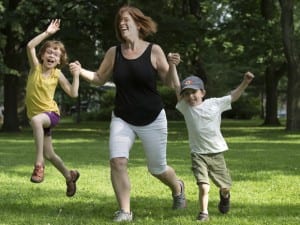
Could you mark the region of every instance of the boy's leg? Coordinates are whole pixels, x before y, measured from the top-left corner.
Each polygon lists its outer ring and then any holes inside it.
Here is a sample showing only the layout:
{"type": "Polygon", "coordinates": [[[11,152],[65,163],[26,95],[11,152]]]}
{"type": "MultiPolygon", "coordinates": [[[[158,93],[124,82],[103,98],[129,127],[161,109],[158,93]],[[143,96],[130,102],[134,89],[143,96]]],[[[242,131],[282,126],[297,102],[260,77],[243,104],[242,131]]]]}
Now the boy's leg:
{"type": "Polygon", "coordinates": [[[232,184],[232,181],[228,170],[226,164],[223,153],[218,153],[220,154],[216,154],[212,157],[211,164],[212,169],[210,172],[210,176],[215,184],[217,184],[215,185],[221,189],[219,191],[220,201],[218,205],[218,208],[220,212],[225,214],[226,213],[230,210],[230,188],[232,184]]]}
{"type": "Polygon", "coordinates": [[[210,185],[205,183],[201,183],[200,185],[199,183],[199,198],[200,208],[200,212],[207,213],[208,215],[208,207],[209,195],[210,185]]]}
{"type": "Polygon", "coordinates": [[[209,195],[210,185],[206,183],[200,183],[198,184],[199,188],[199,200],[200,206],[199,213],[197,219],[199,221],[208,221],[209,219],[208,211],[208,207],[209,195]]]}

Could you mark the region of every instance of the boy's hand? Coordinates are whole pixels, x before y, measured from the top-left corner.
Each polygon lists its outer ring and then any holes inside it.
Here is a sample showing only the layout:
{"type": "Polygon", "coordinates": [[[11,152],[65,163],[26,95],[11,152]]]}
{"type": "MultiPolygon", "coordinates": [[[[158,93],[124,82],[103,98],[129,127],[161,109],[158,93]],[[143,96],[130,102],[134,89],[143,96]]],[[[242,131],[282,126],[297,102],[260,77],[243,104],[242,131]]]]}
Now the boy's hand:
{"type": "Polygon", "coordinates": [[[51,20],[51,22],[46,31],[46,33],[51,34],[51,35],[57,32],[60,28],[60,19],[54,19],[56,20],[51,20]]]}
{"type": "Polygon", "coordinates": [[[248,71],[249,72],[246,72],[244,76],[244,80],[249,84],[254,78],[255,77],[253,73],[252,75],[252,73],[248,71]]]}
{"type": "Polygon", "coordinates": [[[180,54],[178,53],[168,53],[167,58],[168,62],[171,64],[175,64],[177,66],[182,60],[180,58],[180,54]]]}

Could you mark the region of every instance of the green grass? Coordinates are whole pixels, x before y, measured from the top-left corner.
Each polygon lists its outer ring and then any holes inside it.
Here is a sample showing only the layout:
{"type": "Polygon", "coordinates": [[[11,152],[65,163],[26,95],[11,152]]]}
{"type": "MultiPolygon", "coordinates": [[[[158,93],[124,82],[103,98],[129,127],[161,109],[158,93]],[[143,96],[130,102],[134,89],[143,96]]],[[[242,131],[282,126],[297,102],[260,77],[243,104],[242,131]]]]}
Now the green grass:
{"type": "MultiPolygon", "coordinates": [[[[46,174],[44,182],[40,184],[34,184],[29,181],[33,166],[34,158],[34,145],[30,128],[24,128],[22,133],[0,133],[0,225],[93,225],[112,224],[113,214],[118,208],[110,181],[110,176],[108,160],[108,135],[109,123],[103,122],[91,122],[78,125],[65,121],[60,124],[54,131],[53,136],[56,152],[61,156],[68,168],[77,168],[81,174],[78,184],[78,191],[72,199],[65,196],[65,181],[61,174],[47,161],[46,166],[46,174]]],[[[242,121],[224,120],[222,129],[230,149],[225,156],[233,179],[232,196],[232,207],[230,213],[222,216],[217,210],[218,198],[218,189],[212,184],[209,203],[210,222],[204,224],[229,225],[300,225],[300,133],[291,133],[284,131],[284,127],[259,127],[261,121],[242,121]]],[[[129,171],[132,184],[131,206],[135,217],[132,224],[156,225],[161,224],[197,224],[195,218],[198,212],[198,190],[190,168],[190,160],[186,129],[183,122],[169,122],[168,164],[175,168],[178,176],[185,181],[188,206],[187,210],[175,211],[171,210],[172,201],[169,189],[151,176],[146,170],[144,155],[140,142],[137,140],[130,154],[129,171]]]]}

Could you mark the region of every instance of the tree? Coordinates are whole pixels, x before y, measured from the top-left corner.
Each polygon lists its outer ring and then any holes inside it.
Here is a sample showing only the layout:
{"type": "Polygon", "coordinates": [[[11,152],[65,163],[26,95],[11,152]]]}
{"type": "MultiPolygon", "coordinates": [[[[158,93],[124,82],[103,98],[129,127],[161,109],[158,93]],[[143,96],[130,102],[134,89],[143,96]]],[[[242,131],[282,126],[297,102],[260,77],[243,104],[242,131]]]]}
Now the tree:
{"type": "MultiPolygon", "coordinates": [[[[19,131],[18,106],[18,97],[20,94],[19,90],[24,89],[24,82],[20,84],[20,81],[27,81],[24,79],[20,79],[20,75],[24,75],[28,73],[27,59],[25,52],[26,43],[35,35],[43,30],[52,18],[62,18],[63,28],[59,35],[67,46],[76,46],[73,51],[69,51],[70,58],[78,57],[84,59],[91,64],[95,61],[90,59],[95,57],[97,51],[101,53],[102,47],[100,44],[96,45],[96,41],[102,33],[101,14],[97,13],[102,6],[109,5],[111,1],[100,1],[92,0],[88,1],[82,0],[63,0],[58,2],[54,0],[43,1],[35,0],[30,1],[12,0],[0,1],[0,9],[4,12],[0,22],[0,75],[3,80],[4,90],[4,122],[2,128],[3,131],[19,131]],[[87,49],[94,49],[90,50],[84,51],[87,49]]],[[[52,38],[57,38],[57,35],[52,38]]]]}
{"type": "Polygon", "coordinates": [[[296,38],[294,30],[294,9],[295,5],[293,0],[279,0],[281,8],[281,17],[282,35],[284,48],[284,52],[287,60],[288,74],[287,102],[287,113],[286,130],[293,131],[300,130],[300,73],[299,52],[297,51],[297,47],[296,38]]]}
{"type": "Polygon", "coordinates": [[[14,0],[10,1],[5,1],[5,5],[6,9],[4,18],[1,28],[1,39],[7,43],[3,48],[3,62],[4,66],[1,66],[2,70],[1,72],[4,73],[4,114],[4,121],[2,129],[6,131],[19,131],[19,125],[17,111],[17,93],[19,81],[18,72],[17,72],[22,64],[20,61],[20,50],[21,46],[18,38],[19,30],[18,23],[15,22],[14,12],[21,0],[14,0]]]}
{"type": "Polygon", "coordinates": [[[280,125],[277,113],[278,111],[278,85],[280,80],[286,73],[286,64],[283,58],[282,48],[281,43],[278,39],[280,37],[279,32],[279,18],[275,4],[274,0],[261,0],[261,11],[262,15],[265,20],[266,24],[265,34],[268,38],[267,37],[267,41],[274,44],[268,44],[269,48],[265,57],[266,67],[264,77],[265,75],[265,114],[264,125],[280,125]]]}

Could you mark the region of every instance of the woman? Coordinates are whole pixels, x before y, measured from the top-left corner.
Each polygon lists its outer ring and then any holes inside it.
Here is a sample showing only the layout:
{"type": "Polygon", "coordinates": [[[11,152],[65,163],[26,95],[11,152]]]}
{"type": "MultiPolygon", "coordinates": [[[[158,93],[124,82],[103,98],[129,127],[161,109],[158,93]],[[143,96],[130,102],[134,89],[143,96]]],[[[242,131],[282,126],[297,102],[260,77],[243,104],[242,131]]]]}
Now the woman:
{"type": "Polygon", "coordinates": [[[168,61],[164,53],[159,45],[150,43],[143,39],[150,35],[156,33],[156,24],[151,18],[146,16],[137,8],[130,6],[124,6],[119,9],[115,19],[115,28],[117,37],[121,43],[120,45],[111,47],[106,53],[99,69],[95,72],[83,69],[78,61],[70,64],[71,73],[79,70],[82,77],[89,81],[98,85],[102,85],[112,78],[116,86],[116,93],[115,104],[110,127],[110,156],[111,180],[120,209],[115,216],[114,221],[131,221],[133,216],[130,207],[130,183],[127,168],[129,156],[129,152],[135,140],[136,136],[142,141],[146,156],[148,169],[151,174],[165,184],[171,188],[173,199],[173,209],[186,208],[186,203],[184,191],[184,183],[176,177],[175,171],[171,167],[167,166],[166,157],[167,133],[167,122],[162,100],[156,88],[157,77],[159,77],[165,85],[174,88],[173,81],[177,75],[176,66],[180,61],[180,54],[169,54],[168,61]]]}

